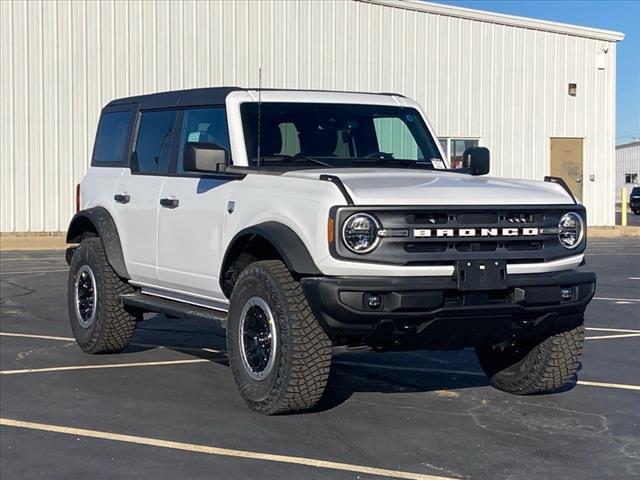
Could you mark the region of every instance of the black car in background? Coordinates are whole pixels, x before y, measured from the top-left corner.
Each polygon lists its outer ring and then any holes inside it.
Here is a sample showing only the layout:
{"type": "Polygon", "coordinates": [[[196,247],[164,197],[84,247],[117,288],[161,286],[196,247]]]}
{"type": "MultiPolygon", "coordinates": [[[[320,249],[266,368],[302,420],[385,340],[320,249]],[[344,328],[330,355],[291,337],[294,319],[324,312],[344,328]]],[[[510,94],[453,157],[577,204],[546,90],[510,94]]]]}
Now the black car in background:
{"type": "Polygon", "coordinates": [[[635,186],[631,191],[629,201],[629,205],[633,213],[640,216],[640,186],[635,186]]]}

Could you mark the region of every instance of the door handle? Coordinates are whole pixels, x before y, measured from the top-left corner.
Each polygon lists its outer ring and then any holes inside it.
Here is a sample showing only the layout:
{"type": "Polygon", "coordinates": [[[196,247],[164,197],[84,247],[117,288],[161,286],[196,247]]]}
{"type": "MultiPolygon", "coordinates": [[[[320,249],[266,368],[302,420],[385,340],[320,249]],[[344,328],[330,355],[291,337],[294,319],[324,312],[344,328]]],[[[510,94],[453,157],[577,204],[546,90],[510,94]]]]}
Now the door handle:
{"type": "Polygon", "coordinates": [[[130,195],[124,193],[122,194],[118,194],[114,195],[114,200],[119,203],[125,204],[129,202],[130,200],[130,195]]]}
{"type": "Polygon", "coordinates": [[[166,208],[175,208],[179,206],[179,200],[175,198],[162,198],[160,201],[160,205],[166,208]]]}

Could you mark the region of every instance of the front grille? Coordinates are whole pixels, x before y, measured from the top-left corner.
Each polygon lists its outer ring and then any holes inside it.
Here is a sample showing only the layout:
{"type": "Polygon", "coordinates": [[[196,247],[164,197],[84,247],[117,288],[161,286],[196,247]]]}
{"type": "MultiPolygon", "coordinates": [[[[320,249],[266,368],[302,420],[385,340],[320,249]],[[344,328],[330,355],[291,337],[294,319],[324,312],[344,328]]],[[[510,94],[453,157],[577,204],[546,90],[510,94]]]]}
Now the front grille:
{"type": "MultiPolygon", "coordinates": [[[[576,205],[556,206],[533,206],[475,207],[471,206],[443,208],[389,207],[362,208],[346,207],[336,209],[336,228],[340,228],[345,218],[356,212],[365,212],[376,216],[385,230],[402,230],[409,233],[409,237],[389,236],[382,239],[378,248],[368,255],[353,254],[338,242],[332,252],[336,257],[362,261],[412,266],[427,265],[450,265],[458,259],[503,259],[511,263],[537,263],[584,252],[584,244],[573,250],[567,250],[558,242],[557,229],[560,217],[569,210],[581,214],[586,223],[584,207],[576,205]]],[[[338,230],[336,238],[341,238],[338,230]]]]}

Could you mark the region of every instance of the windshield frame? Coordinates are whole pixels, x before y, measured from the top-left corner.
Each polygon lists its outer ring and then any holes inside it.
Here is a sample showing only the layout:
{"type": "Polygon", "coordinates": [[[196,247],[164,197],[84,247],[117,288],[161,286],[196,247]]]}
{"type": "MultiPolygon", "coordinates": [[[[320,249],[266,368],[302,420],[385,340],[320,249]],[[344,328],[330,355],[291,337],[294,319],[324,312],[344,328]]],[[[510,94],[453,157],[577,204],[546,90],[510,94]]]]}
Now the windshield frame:
{"type": "MultiPolygon", "coordinates": [[[[437,155],[432,157],[441,161],[432,168],[430,160],[422,161],[417,165],[415,160],[410,161],[414,169],[431,170],[445,170],[449,168],[448,162],[435,133],[419,105],[410,99],[390,94],[375,94],[335,92],[293,91],[273,91],[266,90],[259,92],[263,95],[262,106],[273,103],[310,104],[326,105],[330,104],[343,105],[352,105],[356,107],[392,107],[411,110],[419,127],[433,147],[431,154],[437,155]]],[[[242,119],[241,110],[242,106],[248,103],[257,104],[258,91],[246,91],[244,92],[234,92],[227,97],[227,108],[232,139],[233,162],[234,166],[253,169],[257,167],[256,162],[249,162],[245,140],[245,131],[242,119]]],[[[295,162],[282,163],[278,162],[262,162],[259,168],[280,171],[315,169],[372,168],[408,168],[398,165],[400,158],[387,164],[373,160],[366,162],[359,160],[355,165],[346,164],[327,167],[312,161],[307,162],[301,159],[295,162]]],[[[325,161],[320,156],[316,160],[325,161]]]]}

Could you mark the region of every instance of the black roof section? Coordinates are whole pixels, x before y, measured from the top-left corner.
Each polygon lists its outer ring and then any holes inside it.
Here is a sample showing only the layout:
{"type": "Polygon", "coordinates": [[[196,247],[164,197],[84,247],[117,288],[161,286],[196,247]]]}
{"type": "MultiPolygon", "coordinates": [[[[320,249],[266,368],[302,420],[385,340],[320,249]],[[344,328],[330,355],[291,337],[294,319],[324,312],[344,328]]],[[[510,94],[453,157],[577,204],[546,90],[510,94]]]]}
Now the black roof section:
{"type": "MultiPolygon", "coordinates": [[[[228,94],[234,91],[245,90],[259,90],[232,86],[225,86],[221,87],[214,87],[182,90],[168,91],[137,96],[127,97],[113,100],[106,105],[105,108],[137,104],[141,109],[162,108],[185,106],[218,105],[223,105],[228,94]]],[[[262,91],[302,91],[317,92],[340,93],[362,93],[378,95],[387,95],[404,96],[396,93],[370,92],[355,92],[324,90],[302,90],[271,88],[263,88],[262,91]]]]}
{"type": "Polygon", "coordinates": [[[139,104],[141,108],[161,108],[181,106],[213,105],[224,104],[227,96],[230,92],[243,89],[236,87],[217,87],[213,88],[201,88],[195,89],[170,91],[116,99],[108,103],[105,108],[134,104],[139,104]]]}

